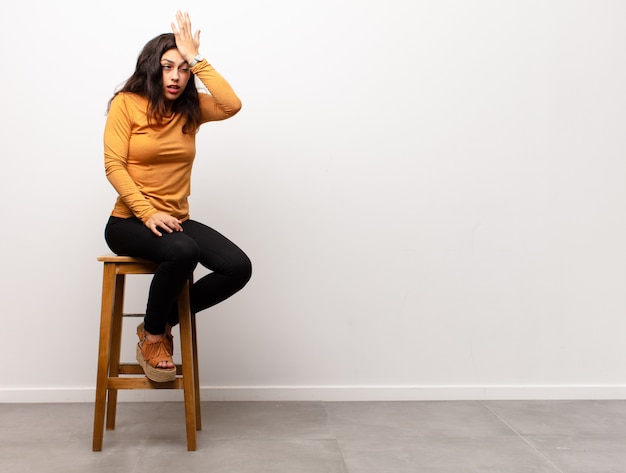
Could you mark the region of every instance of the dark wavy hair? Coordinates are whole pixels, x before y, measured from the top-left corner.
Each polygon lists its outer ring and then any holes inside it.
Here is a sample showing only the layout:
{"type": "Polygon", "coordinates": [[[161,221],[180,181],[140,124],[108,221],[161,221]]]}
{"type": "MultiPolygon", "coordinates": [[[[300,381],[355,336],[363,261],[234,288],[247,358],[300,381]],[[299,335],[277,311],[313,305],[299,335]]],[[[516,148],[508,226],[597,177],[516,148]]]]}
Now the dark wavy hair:
{"type": "MultiPolygon", "coordinates": [[[[109,109],[112,101],[120,92],[129,92],[137,94],[148,99],[147,115],[149,124],[160,124],[167,113],[167,109],[163,91],[161,60],[163,53],[176,48],[174,33],[165,33],[155,37],[146,44],[138,57],[135,71],[125,83],[121,89],[115,92],[114,96],[109,101],[107,109],[109,109]]],[[[200,110],[198,92],[195,85],[195,77],[192,72],[186,87],[180,96],[173,102],[171,111],[175,113],[182,113],[185,119],[182,132],[191,134],[196,133],[200,125],[200,110]]]]}

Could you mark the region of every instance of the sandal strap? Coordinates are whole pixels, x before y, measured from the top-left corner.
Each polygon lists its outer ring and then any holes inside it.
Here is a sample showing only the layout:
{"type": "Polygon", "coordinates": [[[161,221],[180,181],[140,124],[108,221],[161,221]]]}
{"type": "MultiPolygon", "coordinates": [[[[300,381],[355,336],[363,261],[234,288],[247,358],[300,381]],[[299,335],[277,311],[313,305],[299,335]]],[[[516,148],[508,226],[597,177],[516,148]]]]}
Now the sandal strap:
{"type": "Polygon", "coordinates": [[[157,341],[151,342],[145,339],[139,343],[142,354],[146,363],[155,368],[160,362],[165,361],[173,362],[172,358],[168,351],[168,343],[164,338],[157,341]]]}
{"type": "MultiPolygon", "coordinates": [[[[166,334],[165,337],[168,343],[167,350],[170,356],[173,356],[174,352],[174,338],[172,334],[166,334]]],[[[146,337],[146,332],[144,326],[144,322],[141,322],[137,327],[137,335],[141,343],[146,337]]]]}

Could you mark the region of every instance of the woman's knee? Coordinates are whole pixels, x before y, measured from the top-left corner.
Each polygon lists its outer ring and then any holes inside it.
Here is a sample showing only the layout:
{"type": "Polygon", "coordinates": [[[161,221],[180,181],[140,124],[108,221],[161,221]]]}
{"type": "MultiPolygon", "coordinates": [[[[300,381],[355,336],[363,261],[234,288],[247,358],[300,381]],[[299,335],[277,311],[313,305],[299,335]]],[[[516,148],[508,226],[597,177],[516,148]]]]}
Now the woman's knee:
{"type": "Polygon", "coordinates": [[[242,254],[234,268],[233,274],[245,285],[251,278],[252,274],[252,264],[250,259],[244,254],[242,254]]]}

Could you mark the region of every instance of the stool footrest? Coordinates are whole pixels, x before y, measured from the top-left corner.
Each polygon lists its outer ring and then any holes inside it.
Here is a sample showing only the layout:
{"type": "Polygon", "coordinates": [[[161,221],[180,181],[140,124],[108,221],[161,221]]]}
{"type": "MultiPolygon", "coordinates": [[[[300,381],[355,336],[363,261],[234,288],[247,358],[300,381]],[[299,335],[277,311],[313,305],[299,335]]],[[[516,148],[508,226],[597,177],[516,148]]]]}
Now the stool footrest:
{"type": "Polygon", "coordinates": [[[118,377],[108,378],[107,387],[109,389],[121,390],[126,389],[183,389],[183,378],[179,377],[172,381],[168,382],[154,382],[145,377],[127,378],[120,378],[118,377]]]}

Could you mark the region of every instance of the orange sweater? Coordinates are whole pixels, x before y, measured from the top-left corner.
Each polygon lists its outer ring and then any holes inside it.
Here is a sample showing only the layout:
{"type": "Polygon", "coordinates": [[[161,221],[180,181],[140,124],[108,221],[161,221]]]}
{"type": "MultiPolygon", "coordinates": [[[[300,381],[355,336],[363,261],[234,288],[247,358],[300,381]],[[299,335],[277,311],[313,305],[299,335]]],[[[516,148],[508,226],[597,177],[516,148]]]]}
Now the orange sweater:
{"type": "MultiPolygon", "coordinates": [[[[146,113],[148,100],[133,93],[118,93],[113,100],[107,118],[104,133],[104,157],[106,176],[119,195],[111,215],[124,218],[135,216],[145,223],[150,216],[157,212],[163,212],[184,221],[189,218],[188,197],[190,193],[191,170],[195,155],[195,135],[181,133],[184,119],[179,113],[166,118],[161,125],[148,125],[146,113]]],[[[241,102],[228,83],[207,61],[203,59],[191,69],[212,94],[199,93],[202,123],[226,119],[237,113],[241,107],[241,102]]]]}

